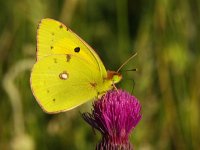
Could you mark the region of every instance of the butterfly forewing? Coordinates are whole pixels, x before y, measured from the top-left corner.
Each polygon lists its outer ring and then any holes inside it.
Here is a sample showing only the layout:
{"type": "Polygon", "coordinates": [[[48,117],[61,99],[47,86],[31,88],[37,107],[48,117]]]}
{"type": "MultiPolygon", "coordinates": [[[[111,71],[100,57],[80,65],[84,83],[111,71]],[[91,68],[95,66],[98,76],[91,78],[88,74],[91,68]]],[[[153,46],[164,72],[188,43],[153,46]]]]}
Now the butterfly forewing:
{"type": "Polygon", "coordinates": [[[107,76],[106,70],[102,62],[98,56],[92,48],[77,35],[68,28],[63,24],[59,22],[52,19],[43,19],[39,25],[37,33],[37,60],[39,60],[44,57],[55,54],[72,54],[81,57],[87,61],[95,67],[100,70],[100,73],[103,79],[107,76]]]}

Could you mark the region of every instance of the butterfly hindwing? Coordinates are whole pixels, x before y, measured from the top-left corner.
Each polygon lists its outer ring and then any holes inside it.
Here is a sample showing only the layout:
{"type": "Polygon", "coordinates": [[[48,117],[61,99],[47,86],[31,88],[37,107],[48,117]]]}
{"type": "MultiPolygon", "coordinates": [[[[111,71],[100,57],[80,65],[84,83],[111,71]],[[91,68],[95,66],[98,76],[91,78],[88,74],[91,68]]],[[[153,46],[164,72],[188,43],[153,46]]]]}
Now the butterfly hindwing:
{"type": "Polygon", "coordinates": [[[31,87],[36,99],[41,106],[46,112],[51,113],[55,113],[68,110],[73,108],[83,103],[96,97],[98,93],[96,86],[100,86],[104,83],[100,75],[99,70],[91,66],[88,62],[81,58],[73,55],[56,54],[58,55],[51,55],[40,59],[40,61],[37,61],[32,70],[31,77],[31,87]]]}

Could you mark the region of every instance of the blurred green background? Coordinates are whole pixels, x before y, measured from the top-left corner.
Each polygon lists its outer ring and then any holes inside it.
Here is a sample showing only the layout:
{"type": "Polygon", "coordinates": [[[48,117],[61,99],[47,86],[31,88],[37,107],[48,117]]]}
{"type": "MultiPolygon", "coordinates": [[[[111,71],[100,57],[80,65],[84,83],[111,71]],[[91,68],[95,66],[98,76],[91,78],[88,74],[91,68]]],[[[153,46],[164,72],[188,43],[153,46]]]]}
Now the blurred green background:
{"type": "Polygon", "coordinates": [[[107,69],[115,70],[135,52],[139,53],[132,61],[123,68],[123,70],[129,69],[138,68],[138,72],[123,72],[124,77],[122,82],[117,86],[131,92],[133,85],[133,79],[135,83],[133,93],[142,103],[142,111],[143,117],[140,123],[131,134],[131,140],[136,150],[195,150],[200,149],[200,129],[199,124],[200,116],[200,0],[194,0],[91,0],[0,0],[0,114],[0,149],[3,150],[30,150],[36,149],[39,150],[63,149],[76,150],[91,150],[95,148],[95,144],[100,140],[100,135],[92,131],[91,127],[85,123],[81,117],[80,112],[86,112],[91,110],[91,102],[88,103],[68,112],[54,115],[45,114],[41,109],[35,100],[30,89],[30,71],[35,61],[36,43],[36,31],[38,23],[42,18],[48,17],[61,21],[74,31],[94,48],[100,56],[107,69]]]}

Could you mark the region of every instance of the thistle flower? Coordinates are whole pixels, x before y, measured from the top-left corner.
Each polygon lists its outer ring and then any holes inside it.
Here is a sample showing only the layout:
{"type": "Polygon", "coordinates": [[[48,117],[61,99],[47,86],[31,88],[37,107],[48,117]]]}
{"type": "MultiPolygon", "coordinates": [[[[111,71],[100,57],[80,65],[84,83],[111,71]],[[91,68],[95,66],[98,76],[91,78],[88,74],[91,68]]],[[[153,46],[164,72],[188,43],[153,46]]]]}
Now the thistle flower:
{"type": "Polygon", "coordinates": [[[96,150],[131,150],[134,148],[133,147],[129,140],[129,135],[132,129],[134,129],[136,125],[137,125],[141,118],[140,109],[141,111],[141,106],[139,102],[135,97],[124,91],[120,90],[114,90],[106,93],[102,98],[98,100],[93,103],[93,109],[91,114],[89,113],[84,113],[82,114],[85,121],[90,124],[93,128],[97,129],[102,135],[102,139],[100,143],[96,146],[96,150]]]}

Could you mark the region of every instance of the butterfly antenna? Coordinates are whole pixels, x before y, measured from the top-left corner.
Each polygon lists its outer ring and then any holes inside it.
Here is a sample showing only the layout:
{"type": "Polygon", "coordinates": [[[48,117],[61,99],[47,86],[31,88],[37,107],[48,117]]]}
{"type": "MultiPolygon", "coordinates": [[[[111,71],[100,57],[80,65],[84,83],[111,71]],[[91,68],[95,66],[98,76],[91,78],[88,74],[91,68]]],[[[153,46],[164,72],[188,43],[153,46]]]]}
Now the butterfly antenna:
{"type": "Polygon", "coordinates": [[[118,72],[122,69],[124,65],[125,65],[133,58],[138,54],[136,53],[135,53],[121,65],[117,71],[118,72]]]}
{"type": "Polygon", "coordinates": [[[131,69],[125,70],[126,72],[131,71],[138,71],[138,69],[136,68],[131,69]]]}

